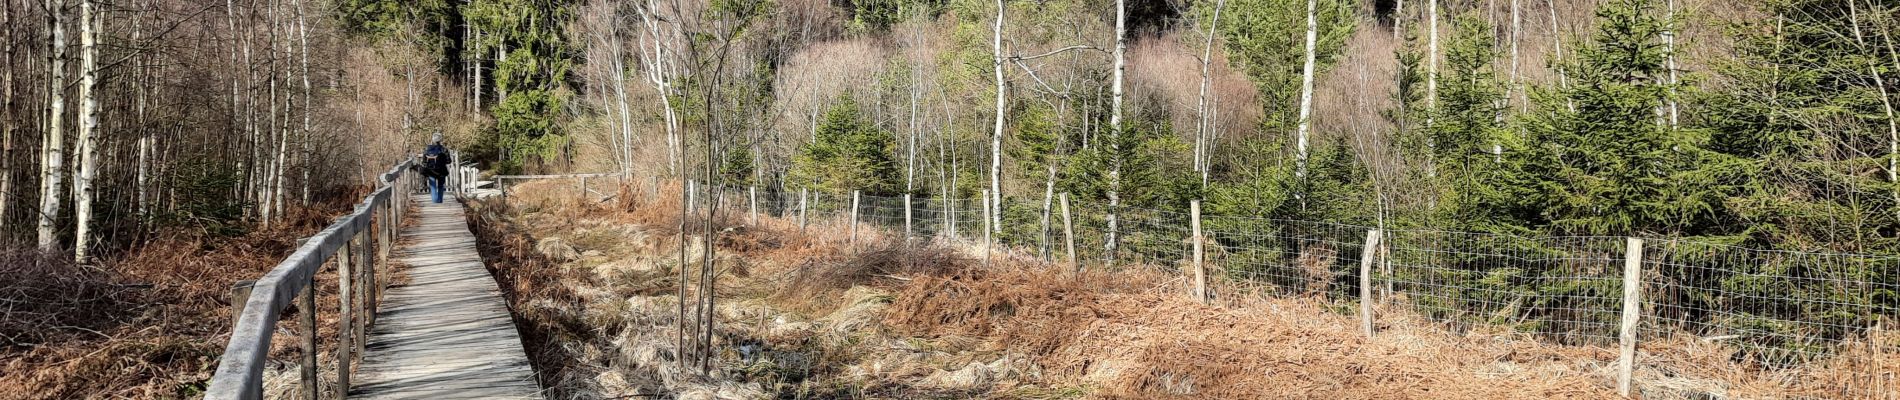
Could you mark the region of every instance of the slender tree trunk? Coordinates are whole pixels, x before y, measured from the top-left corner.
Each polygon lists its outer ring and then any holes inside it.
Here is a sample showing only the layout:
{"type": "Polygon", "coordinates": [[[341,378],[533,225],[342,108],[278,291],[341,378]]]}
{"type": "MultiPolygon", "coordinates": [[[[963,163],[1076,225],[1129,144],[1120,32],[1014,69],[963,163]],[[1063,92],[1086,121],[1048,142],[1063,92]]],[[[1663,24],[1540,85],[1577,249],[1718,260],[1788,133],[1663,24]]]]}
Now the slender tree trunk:
{"type": "Polygon", "coordinates": [[[1120,196],[1123,136],[1123,105],[1126,39],[1126,0],[1117,0],[1116,9],[1115,49],[1113,56],[1113,75],[1111,89],[1110,140],[1111,163],[1106,194],[1108,199],[1107,228],[1105,244],[1105,258],[1109,267],[1116,266],[1118,246],[1120,196]]]}
{"type": "Polygon", "coordinates": [[[1403,21],[1404,0],[1396,0],[1393,9],[1393,35],[1395,39],[1403,39],[1402,21],[1403,21]]]}
{"type": "MultiPolygon", "coordinates": [[[[0,225],[13,226],[8,223],[13,202],[14,140],[16,125],[14,107],[15,88],[14,69],[18,67],[16,63],[17,57],[13,32],[15,26],[13,0],[0,0],[0,42],[5,46],[0,51],[5,56],[4,65],[0,65],[0,225]]],[[[0,236],[10,233],[10,229],[0,228],[0,236]]]]}
{"type": "MultiPolygon", "coordinates": [[[[1555,0],[1547,0],[1548,9],[1551,26],[1554,63],[1559,79],[1559,90],[1569,90],[1567,67],[1564,62],[1564,52],[1562,46],[1563,31],[1556,10],[1555,0]]],[[[1575,102],[1565,95],[1567,108],[1572,112],[1576,111],[1575,102]]]]}
{"type": "MultiPolygon", "coordinates": [[[[1667,101],[1668,117],[1668,125],[1672,128],[1679,126],[1679,105],[1676,96],[1676,86],[1679,82],[1677,67],[1676,42],[1676,36],[1677,24],[1675,20],[1675,0],[1666,0],[1666,22],[1668,26],[1662,33],[1665,42],[1666,62],[1665,66],[1668,70],[1669,96],[1667,101]]],[[[1855,0],[1849,0],[1850,4],[1855,0]]]]}
{"type": "Polygon", "coordinates": [[[311,200],[310,195],[310,172],[315,166],[311,149],[311,145],[313,133],[311,112],[315,109],[311,98],[312,86],[310,80],[308,28],[305,19],[305,3],[300,0],[297,5],[297,22],[302,91],[301,95],[303,100],[302,121],[300,132],[302,152],[300,186],[301,190],[300,195],[301,205],[308,206],[311,200]]]}
{"type": "Polygon", "coordinates": [[[75,262],[83,264],[89,260],[88,248],[91,242],[91,228],[92,208],[95,195],[94,180],[97,176],[98,104],[96,92],[97,84],[97,52],[99,21],[94,9],[94,0],[80,0],[81,53],[79,94],[80,100],[79,120],[80,128],[76,143],[78,147],[80,168],[75,178],[76,185],[75,196],[76,231],[75,236],[75,262]]]}
{"type": "Polygon", "coordinates": [[[1306,174],[1308,156],[1309,136],[1314,80],[1315,80],[1317,31],[1318,30],[1316,9],[1318,0],[1307,0],[1307,28],[1305,38],[1305,53],[1302,77],[1301,96],[1296,142],[1297,146],[1297,157],[1296,176],[1303,179],[1306,174]]]}
{"type": "Polygon", "coordinates": [[[1000,231],[1001,227],[1000,207],[1001,191],[1000,186],[1001,152],[1000,148],[1004,131],[1004,122],[1006,111],[1006,85],[1003,74],[1002,30],[1005,23],[1006,7],[1004,0],[996,0],[997,13],[993,31],[993,66],[995,85],[994,129],[991,136],[990,183],[989,191],[992,221],[985,222],[992,224],[992,229],[1000,231]]]}
{"type": "Polygon", "coordinates": [[[38,246],[41,251],[49,253],[58,251],[56,219],[60,210],[64,158],[63,117],[65,113],[65,98],[63,92],[66,78],[65,65],[65,35],[62,11],[65,4],[62,0],[46,0],[46,8],[51,41],[49,55],[50,77],[48,87],[49,104],[46,116],[46,130],[42,138],[41,188],[38,221],[38,246]]]}
{"type": "MultiPolygon", "coordinates": [[[[1439,0],[1428,0],[1427,16],[1428,20],[1428,53],[1426,57],[1428,62],[1427,79],[1427,89],[1426,104],[1428,110],[1436,110],[1438,86],[1439,55],[1438,4],[1439,0]]],[[[1428,112],[1426,126],[1432,126],[1434,118],[1428,112]]]]}
{"type": "Polygon", "coordinates": [[[613,91],[616,97],[616,104],[622,147],[620,153],[623,169],[622,173],[623,177],[631,177],[631,169],[633,161],[633,137],[631,125],[631,113],[629,105],[630,100],[626,92],[625,74],[627,70],[624,59],[621,53],[623,47],[617,27],[618,18],[610,18],[609,23],[611,39],[607,44],[610,49],[612,72],[613,91]]]}
{"type": "Polygon", "coordinates": [[[1214,111],[1210,109],[1209,93],[1211,84],[1211,69],[1213,48],[1218,34],[1218,25],[1226,0],[1217,0],[1213,14],[1204,39],[1203,53],[1201,59],[1201,80],[1199,90],[1197,132],[1194,150],[1194,168],[1200,173],[1201,185],[1205,189],[1209,178],[1211,146],[1209,142],[1212,136],[1212,115],[1214,111]]]}
{"type": "MultiPolygon", "coordinates": [[[[1896,113],[1884,81],[1879,62],[1871,62],[1868,68],[1880,95],[1889,136],[1889,152],[1886,173],[1890,182],[1900,182],[1900,121],[1896,121],[1896,113]]],[[[1869,50],[1863,35],[1858,14],[1857,0],[1849,0],[1850,15],[1852,22],[1852,28],[1856,43],[1863,51],[1869,50]]],[[[1890,57],[1900,57],[1892,55],[1893,45],[1884,25],[1875,30],[1881,32],[1886,41],[1890,57]]],[[[1900,201],[1900,190],[1892,194],[1896,201],[1900,201]]],[[[1895,65],[1900,65],[1900,59],[1895,59],[1895,65]]],[[[1896,211],[1896,215],[1900,215],[1900,211],[1896,211]]],[[[1874,4],[1870,1],[1870,8],[1874,4]]]]}

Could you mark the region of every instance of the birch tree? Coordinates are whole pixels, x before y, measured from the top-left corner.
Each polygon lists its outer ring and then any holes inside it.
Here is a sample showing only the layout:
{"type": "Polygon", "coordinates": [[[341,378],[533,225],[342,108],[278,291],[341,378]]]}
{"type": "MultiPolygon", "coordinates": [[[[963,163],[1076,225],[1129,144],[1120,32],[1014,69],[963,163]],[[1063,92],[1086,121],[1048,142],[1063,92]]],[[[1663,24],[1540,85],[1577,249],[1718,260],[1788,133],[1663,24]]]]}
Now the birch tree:
{"type": "Polygon", "coordinates": [[[1213,135],[1213,112],[1210,108],[1209,92],[1211,84],[1211,68],[1213,51],[1218,32],[1220,17],[1227,0],[1217,0],[1209,25],[1206,29],[1203,44],[1203,53],[1200,58],[1200,74],[1201,78],[1197,103],[1197,114],[1198,112],[1196,139],[1193,158],[1196,170],[1200,172],[1201,184],[1204,188],[1208,183],[1210,166],[1209,162],[1212,146],[1208,143],[1213,135]]]}
{"type": "Polygon", "coordinates": [[[1312,108],[1314,77],[1316,67],[1318,26],[1317,19],[1317,0],[1308,0],[1306,10],[1307,29],[1305,35],[1305,50],[1301,89],[1301,93],[1296,142],[1297,150],[1296,177],[1303,178],[1306,174],[1309,140],[1310,119],[1312,108]]]}
{"type": "Polygon", "coordinates": [[[79,102],[79,130],[76,144],[79,155],[79,171],[75,178],[75,262],[83,264],[89,260],[88,251],[90,241],[94,194],[93,182],[97,175],[98,105],[96,90],[98,71],[96,58],[99,28],[93,0],[80,0],[80,28],[81,32],[79,102]]]}
{"type": "MultiPolygon", "coordinates": [[[[4,64],[0,66],[0,225],[7,224],[13,202],[14,140],[16,126],[14,108],[15,86],[14,71],[17,57],[13,32],[15,26],[13,0],[0,0],[0,42],[5,48],[0,50],[0,54],[4,54],[4,64]]],[[[0,229],[0,234],[8,233],[6,229],[0,229]]]]}
{"type": "Polygon", "coordinates": [[[65,112],[65,98],[63,92],[66,78],[65,65],[65,34],[62,13],[65,4],[63,0],[46,0],[47,20],[50,35],[48,99],[45,128],[42,138],[40,197],[38,214],[38,249],[48,253],[58,251],[56,219],[61,208],[62,168],[64,159],[63,116],[65,112]]]}
{"type": "Polygon", "coordinates": [[[1108,266],[1114,267],[1117,259],[1120,195],[1122,158],[1123,110],[1126,40],[1126,0],[1116,0],[1115,47],[1113,53],[1113,74],[1111,86],[1110,139],[1111,162],[1106,193],[1109,208],[1106,217],[1107,229],[1104,247],[1108,266]]]}
{"type": "MultiPolygon", "coordinates": [[[[1007,8],[1004,0],[996,0],[997,10],[996,19],[993,27],[992,62],[995,88],[994,119],[993,131],[991,137],[990,178],[989,202],[991,219],[992,229],[1001,231],[1000,201],[1002,196],[1000,186],[1001,154],[1001,146],[1006,114],[1006,98],[1007,90],[1003,72],[1004,58],[1002,44],[1002,30],[1005,23],[1007,8]]],[[[1119,86],[1119,67],[1117,78],[1119,86]]]]}

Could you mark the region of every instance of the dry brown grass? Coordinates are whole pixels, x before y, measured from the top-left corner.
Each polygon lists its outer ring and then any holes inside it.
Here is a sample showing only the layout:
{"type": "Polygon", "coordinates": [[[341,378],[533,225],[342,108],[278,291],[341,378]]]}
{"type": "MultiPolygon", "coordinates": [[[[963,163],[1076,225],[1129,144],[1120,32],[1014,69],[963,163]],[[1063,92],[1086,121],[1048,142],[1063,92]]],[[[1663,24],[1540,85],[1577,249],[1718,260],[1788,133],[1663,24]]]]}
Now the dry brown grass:
{"type": "MultiPolygon", "coordinates": [[[[1426,318],[1381,306],[1377,336],[1365,339],[1349,309],[1316,300],[1229,296],[1213,306],[1191,301],[1179,290],[1180,276],[1145,269],[1077,274],[1024,257],[1000,257],[989,267],[979,266],[971,249],[917,245],[909,249],[868,233],[854,250],[841,221],[816,221],[802,230],[796,222],[764,217],[754,226],[735,220],[721,222],[721,342],[805,353],[824,364],[791,377],[750,372],[722,376],[728,383],[767,382],[766,392],[808,390],[844,397],[903,397],[921,395],[994,398],[1098,397],[1104,398],[1613,398],[1615,352],[1613,348],[1547,345],[1509,329],[1478,327],[1452,332],[1426,318]],[[964,371],[979,371],[975,385],[942,385],[964,371]]],[[[1637,375],[1638,387],[1650,398],[1696,398],[1710,394],[1740,398],[1875,398],[1893,386],[1881,380],[1899,364],[1892,355],[1854,353],[1804,368],[1766,372],[1733,360],[1734,351],[1698,340],[1645,343],[1637,375]]],[[[617,207],[547,205],[539,213],[564,215],[540,226],[545,232],[572,232],[578,220],[637,224],[647,240],[633,245],[643,262],[667,262],[678,255],[679,187],[662,185],[649,200],[640,186],[617,207]]],[[[669,310],[648,310],[655,304],[668,304],[671,293],[620,290],[603,281],[602,295],[559,314],[572,320],[628,307],[645,311],[619,327],[670,327],[669,310]]],[[[670,285],[668,266],[644,273],[636,286],[670,285]]],[[[627,354],[649,354],[649,350],[620,348],[630,335],[593,344],[627,354]]],[[[614,365],[616,358],[581,354],[582,358],[614,365]]],[[[736,369],[747,364],[734,356],[721,360],[736,369]]],[[[547,346],[574,346],[569,336],[547,346]]],[[[1224,282],[1215,282],[1222,293],[1237,293],[1224,282]]]]}
{"type": "MultiPolygon", "coordinates": [[[[321,228],[343,206],[332,203],[321,209],[293,209],[286,224],[233,237],[213,237],[183,231],[163,234],[93,267],[75,267],[60,257],[41,258],[30,250],[0,250],[0,299],[10,310],[0,321],[0,334],[8,339],[0,353],[0,398],[193,398],[209,378],[230,331],[230,287],[238,281],[257,278],[291,252],[299,239],[321,228]]],[[[333,346],[335,327],[335,285],[318,285],[320,346],[333,346]]],[[[293,335],[284,335],[274,342],[273,359],[292,360],[301,353],[293,335]]],[[[287,312],[280,326],[287,332],[296,332],[297,311],[287,312]]],[[[317,282],[335,282],[334,270],[319,274],[317,282]]]]}

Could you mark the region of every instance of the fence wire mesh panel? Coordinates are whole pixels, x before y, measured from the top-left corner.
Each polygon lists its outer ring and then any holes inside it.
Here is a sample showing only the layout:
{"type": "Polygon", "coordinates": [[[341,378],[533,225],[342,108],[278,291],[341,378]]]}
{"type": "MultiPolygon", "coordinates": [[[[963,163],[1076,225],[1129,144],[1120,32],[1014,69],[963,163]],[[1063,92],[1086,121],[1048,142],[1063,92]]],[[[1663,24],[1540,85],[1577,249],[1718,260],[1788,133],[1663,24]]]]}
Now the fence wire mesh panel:
{"type": "Polygon", "coordinates": [[[1383,278],[1392,282],[1394,296],[1424,317],[1461,327],[1482,324],[1506,326],[1566,345],[1607,345],[1617,343],[1621,316],[1622,268],[1625,237],[1536,237],[1427,230],[1397,230],[1386,232],[1391,273],[1383,278]]]}
{"type": "Polygon", "coordinates": [[[1236,285],[1237,289],[1259,294],[1282,296],[1316,296],[1331,300],[1356,297],[1358,269],[1366,228],[1350,225],[1231,216],[1212,216],[1203,218],[1203,235],[1209,239],[1204,248],[1209,268],[1236,285]]]}
{"type": "MultiPolygon", "coordinates": [[[[1688,340],[1718,341],[1737,351],[1737,359],[1784,367],[1836,355],[1844,346],[1872,346],[1876,351],[1900,352],[1900,343],[1871,341],[1872,329],[1900,323],[1900,256],[1764,250],[1684,239],[1646,239],[1642,250],[1639,341],[1688,340]]],[[[1616,346],[1621,328],[1627,238],[1602,236],[1529,236],[1422,229],[1383,229],[1383,244],[1372,252],[1371,302],[1404,310],[1459,331],[1482,327],[1518,331],[1559,345],[1616,346]]],[[[1064,261],[1070,240],[1081,268],[1102,269],[1110,260],[1110,208],[1102,201],[1069,198],[1067,221],[1074,234],[1065,234],[1065,215],[1054,197],[1005,198],[990,217],[981,198],[909,197],[860,194],[854,210],[851,193],[760,187],[756,189],[759,216],[845,228],[857,217],[856,240],[903,239],[907,228],[914,243],[946,243],[974,250],[982,246],[987,224],[996,251],[1064,261]]],[[[1204,258],[1218,297],[1254,295],[1313,298],[1334,303],[1359,302],[1360,264],[1370,226],[1228,215],[1201,215],[1204,258]]],[[[1188,274],[1193,263],[1192,218],[1184,205],[1157,209],[1122,206],[1114,215],[1113,270],[1148,269],[1171,274],[1188,274]]],[[[695,187],[696,211],[712,205],[736,219],[750,213],[751,188],[700,184],[695,187]]]]}
{"type": "MultiPolygon", "coordinates": [[[[1890,325],[1900,318],[1900,258],[1890,256],[1762,250],[1678,239],[1653,241],[1645,248],[1643,308],[1647,317],[1641,331],[1645,339],[1666,340],[1672,335],[1693,335],[1696,339],[1725,341],[1738,349],[1741,356],[1772,365],[1788,365],[1817,359],[1834,353],[1845,343],[1867,343],[1869,330],[1884,321],[1890,325]]],[[[1885,351],[1900,351],[1900,344],[1871,343],[1885,351]]]]}

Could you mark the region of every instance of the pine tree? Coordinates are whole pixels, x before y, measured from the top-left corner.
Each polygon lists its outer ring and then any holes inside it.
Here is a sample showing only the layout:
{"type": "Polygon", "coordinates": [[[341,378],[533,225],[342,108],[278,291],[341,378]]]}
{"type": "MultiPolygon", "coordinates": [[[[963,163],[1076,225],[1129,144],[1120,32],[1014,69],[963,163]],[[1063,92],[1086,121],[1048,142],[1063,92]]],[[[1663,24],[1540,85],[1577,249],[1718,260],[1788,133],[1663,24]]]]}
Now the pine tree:
{"type": "Polygon", "coordinates": [[[883,196],[901,194],[902,185],[895,161],[891,155],[897,146],[894,134],[875,125],[863,115],[855,99],[846,95],[828,110],[816,130],[816,138],[794,158],[788,181],[802,185],[810,185],[814,190],[848,196],[851,191],[858,190],[865,194],[883,196]]]}
{"type": "Polygon", "coordinates": [[[1514,157],[1523,172],[1539,178],[1526,206],[1544,210],[1539,223],[1547,223],[1558,233],[1618,234],[1677,233],[1714,222],[1710,211],[1720,203],[1725,188],[1700,166],[1718,161],[1704,150],[1696,132],[1669,127],[1660,111],[1673,92],[1664,63],[1668,55],[1661,33],[1674,22],[1659,18],[1653,0],[1617,0],[1599,7],[1597,32],[1578,48],[1564,68],[1572,73],[1575,85],[1539,91],[1536,111],[1527,118],[1528,145],[1514,157]]]}

